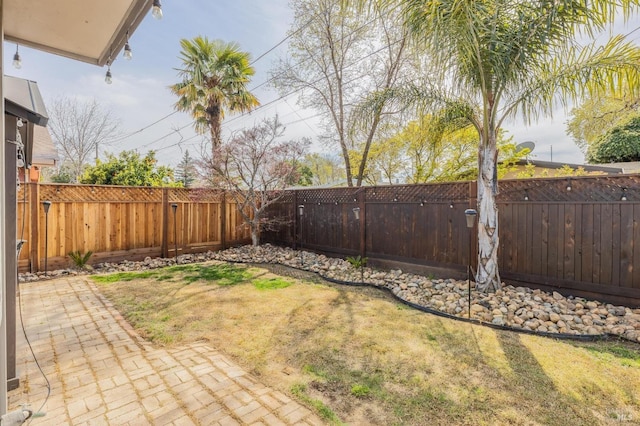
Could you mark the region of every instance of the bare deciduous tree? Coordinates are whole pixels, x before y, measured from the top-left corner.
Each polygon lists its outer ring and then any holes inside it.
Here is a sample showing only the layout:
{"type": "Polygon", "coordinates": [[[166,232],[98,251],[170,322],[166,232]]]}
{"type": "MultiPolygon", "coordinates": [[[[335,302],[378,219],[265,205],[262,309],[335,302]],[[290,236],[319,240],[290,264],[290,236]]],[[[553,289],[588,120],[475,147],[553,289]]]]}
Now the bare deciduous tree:
{"type": "Polygon", "coordinates": [[[372,92],[388,90],[401,83],[404,75],[409,74],[411,67],[407,66],[408,55],[407,36],[408,32],[395,24],[397,17],[392,9],[384,12],[376,10],[369,15],[360,13],[349,7],[341,0],[305,0],[292,3],[295,15],[294,27],[299,28],[292,33],[290,45],[290,59],[280,61],[273,71],[273,83],[282,93],[299,92],[299,104],[322,111],[325,128],[324,139],[339,146],[345,166],[347,184],[361,186],[369,149],[376,135],[378,126],[383,123],[390,112],[383,99],[371,112],[371,116],[366,129],[356,126],[357,117],[353,115],[354,106],[365,99],[372,92]],[[361,154],[355,158],[352,154],[356,148],[361,154]]]}
{"type": "Polygon", "coordinates": [[[306,139],[298,140],[281,140],[285,129],[277,117],[265,120],[251,128],[237,132],[229,140],[214,148],[213,155],[203,160],[204,169],[209,171],[211,182],[214,186],[224,188],[237,203],[239,211],[250,228],[253,246],[258,246],[260,239],[260,230],[270,226],[271,221],[263,218],[264,210],[283,196],[288,182],[297,180],[298,167],[296,166],[304,156],[310,142],[306,139]]]}
{"type": "Polygon", "coordinates": [[[72,179],[75,183],[82,173],[84,165],[88,164],[92,154],[98,159],[100,146],[107,145],[118,133],[119,122],[113,117],[111,112],[102,108],[95,99],[87,101],[65,97],[55,99],[47,105],[50,116],[48,127],[59,150],[62,165],[68,167],[72,175],[72,179]]]}

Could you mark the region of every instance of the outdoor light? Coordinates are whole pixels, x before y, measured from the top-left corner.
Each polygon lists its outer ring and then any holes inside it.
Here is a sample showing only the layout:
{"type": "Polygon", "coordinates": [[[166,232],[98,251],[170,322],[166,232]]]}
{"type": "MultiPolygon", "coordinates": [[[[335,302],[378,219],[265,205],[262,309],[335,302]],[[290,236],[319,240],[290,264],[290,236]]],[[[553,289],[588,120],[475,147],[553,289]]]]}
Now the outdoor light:
{"type": "Polygon", "coordinates": [[[454,204],[452,203],[450,203],[449,206],[450,209],[453,209],[454,208],[454,204]]]}
{"type": "Polygon", "coordinates": [[[21,58],[18,50],[18,46],[16,43],[16,52],[13,57],[13,67],[17,69],[20,69],[22,66],[21,58]]]}
{"type": "Polygon", "coordinates": [[[16,156],[17,154],[16,162],[16,166],[19,168],[23,168],[25,165],[21,147],[17,151],[16,156]]]}
{"type": "Polygon", "coordinates": [[[627,188],[625,187],[623,188],[622,189],[622,195],[620,200],[623,201],[627,201],[627,197],[626,192],[627,188]]]}
{"type": "Polygon", "coordinates": [[[160,0],[154,0],[153,2],[152,11],[152,15],[155,19],[160,20],[162,19],[163,15],[162,9],[161,2],[160,0]]]}
{"type": "Polygon", "coordinates": [[[354,209],[353,207],[353,211],[355,218],[355,220],[359,220],[360,218],[360,209],[359,207],[355,207],[354,209]]]}
{"type": "Polygon", "coordinates": [[[477,213],[475,209],[466,209],[465,212],[467,227],[472,229],[475,223],[475,220],[477,213]]]}
{"type": "Polygon", "coordinates": [[[420,201],[420,206],[424,206],[425,205],[425,201],[423,200],[420,201]]]}
{"type": "Polygon", "coordinates": [[[303,216],[304,214],[304,205],[300,204],[302,205],[298,205],[298,211],[300,216],[303,216]]]}
{"type": "Polygon", "coordinates": [[[105,75],[105,83],[110,85],[111,83],[112,85],[112,74],[110,69],[110,65],[109,65],[105,75]]]}
{"type": "Polygon", "coordinates": [[[472,272],[471,263],[472,254],[473,250],[473,236],[471,230],[474,226],[477,213],[476,209],[466,209],[465,212],[467,227],[469,230],[469,252],[467,273],[468,289],[468,318],[470,318],[471,312],[471,284],[470,284],[472,272]]]}
{"type": "Polygon", "coordinates": [[[128,39],[129,35],[127,31],[126,42],[124,47],[124,51],[123,56],[126,60],[131,60],[133,56],[132,50],[129,44],[129,43],[128,39]]]}
{"type": "Polygon", "coordinates": [[[529,200],[528,191],[529,190],[525,189],[524,200],[527,201],[529,200]]]}
{"type": "Polygon", "coordinates": [[[571,183],[571,179],[569,177],[566,189],[567,191],[571,191],[572,189],[571,183]]]}

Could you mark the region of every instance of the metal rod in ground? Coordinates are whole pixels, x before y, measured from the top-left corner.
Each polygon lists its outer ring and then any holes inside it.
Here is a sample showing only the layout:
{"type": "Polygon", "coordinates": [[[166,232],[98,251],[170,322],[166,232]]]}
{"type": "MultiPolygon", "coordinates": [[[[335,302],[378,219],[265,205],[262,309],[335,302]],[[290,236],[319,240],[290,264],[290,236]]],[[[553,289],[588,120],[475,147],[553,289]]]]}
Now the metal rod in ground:
{"type": "Polygon", "coordinates": [[[470,283],[471,277],[471,265],[468,265],[468,311],[468,318],[470,318],[471,310],[471,287],[470,283]]]}

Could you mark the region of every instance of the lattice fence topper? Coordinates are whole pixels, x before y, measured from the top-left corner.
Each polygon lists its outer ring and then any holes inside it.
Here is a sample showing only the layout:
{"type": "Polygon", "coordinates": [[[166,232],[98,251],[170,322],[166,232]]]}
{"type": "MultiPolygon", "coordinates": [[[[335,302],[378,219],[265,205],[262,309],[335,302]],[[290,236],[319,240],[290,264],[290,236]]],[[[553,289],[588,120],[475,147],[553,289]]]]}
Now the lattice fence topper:
{"type": "Polygon", "coordinates": [[[497,197],[498,202],[519,201],[568,202],[614,202],[619,201],[640,202],[640,175],[622,175],[618,176],[592,176],[540,179],[504,180],[499,182],[499,193],[497,197]]]}
{"type": "Polygon", "coordinates": [[[469,198],[469,182],[457,182],[453,183],[423,184],[366,187],[366,202],[393,202],[416,203],[443,202],[449,203],[454,202],[466,202],[469,198]]]}
{"type": "Polygon", "coordinates": [[[192,189],[188,188],[170,188],[168,191],[168,198],[169,202],[180,202],[184,203],[197,202],[205,203],[214,202],[221,202],[224,197],[224,190],[212,188],[196,188],[192,189]]]}
{"type": "Polygon", "coordinates": [[[339,203],[337,204],[352,203],[357,202],[358,196],[358,192],[364,190],[360,188],[331,188],[329,189],[306,189],[297,191],[297,201],[301,204],[309,203],[332,204],[339,203]]]}
{"type": "Polygon", "coordinates": [[[113,186],[83,185],[48,184],[46,185],[40,185],[40,200],[48,200],[54,202],[162,202],[162,188],[152,187],[135,187],[113,186]]]}
{"type": "Polygon", "coordinates": [[[25,202],[25,194],[26,196],[26,202],[29,203],[31,199],[31,191],[30,191],[28,186],[26,185],[20,185],[18,189],[16,198],[18,203],[22,203],[25,202]]]}

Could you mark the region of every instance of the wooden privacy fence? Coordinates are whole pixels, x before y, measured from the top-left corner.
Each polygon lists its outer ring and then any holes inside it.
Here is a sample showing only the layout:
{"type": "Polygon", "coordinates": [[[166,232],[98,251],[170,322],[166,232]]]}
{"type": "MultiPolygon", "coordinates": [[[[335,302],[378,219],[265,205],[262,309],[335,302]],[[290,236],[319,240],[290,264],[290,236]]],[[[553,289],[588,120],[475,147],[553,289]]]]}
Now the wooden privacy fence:
{"type": "Polygon", "coordinates": [[[216,250],[227,246],[250,241],[250,235],[235,204],[221,190],[79,185],[46,185],[33,183],[21,186],[18,196],[17,217],[17,239],[26,240],[20,253],[18,266],[20,271],[42,271],[46,255],[49,269],[70,266],[68,253],[72,251],[94,252],[90,263],[128,259],[135,260],[147,257],[174,257],[176,244],[178,254],[216,250]],[[51,201],[49,212],[45,214],[43,201],[51,201]],[[175,214],[171,205],[176,205],[175,214]]]}
{"type": "MultiPolygon", "coordinates": [[[[498,198],[500,243],[499,264],[502,279],[513,284],[563,290],[566,294],[575,294],[640,305],[640,175],[514,180],[501,181],[498,198]]],[[[407,264],[427,270],[464,276],[469,259],[475,268],[477,254],[476,227],[470,232],[466,226],[464,209],[477,207],[475,182],[307,190],[291,191],[269,210],[269,216],[285,218],[281,228],[263,234],[263,241],[304,248],[339,256],[365,255],[374,262],[403,266],[407,264]]]]}

